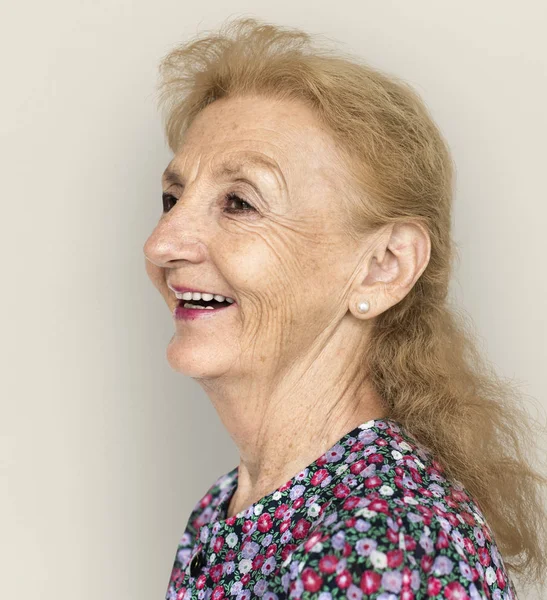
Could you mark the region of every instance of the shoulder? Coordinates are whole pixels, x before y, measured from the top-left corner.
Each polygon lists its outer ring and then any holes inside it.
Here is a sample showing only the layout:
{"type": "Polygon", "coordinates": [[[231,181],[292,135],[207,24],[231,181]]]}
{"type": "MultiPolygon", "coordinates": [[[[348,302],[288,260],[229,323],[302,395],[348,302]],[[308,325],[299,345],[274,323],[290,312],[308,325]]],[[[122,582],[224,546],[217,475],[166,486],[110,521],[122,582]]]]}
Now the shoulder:
{"type": "Polygon", "coordinates": [[[281,580],[285,593],[291,598],[326,600],[341,598],[392,600],[418,600],[424,598],[442,598],[446,600],[473,600],[493,597],[499,600],[513,600],[516,596],[489,528],[477,505],[461,485],[446,478],[438,464],[408,437],[395,448],[391,445],[376,448],[372,462],[365,466],[361,483],[336,500],[308,536],[283,563],[281,580]]]}

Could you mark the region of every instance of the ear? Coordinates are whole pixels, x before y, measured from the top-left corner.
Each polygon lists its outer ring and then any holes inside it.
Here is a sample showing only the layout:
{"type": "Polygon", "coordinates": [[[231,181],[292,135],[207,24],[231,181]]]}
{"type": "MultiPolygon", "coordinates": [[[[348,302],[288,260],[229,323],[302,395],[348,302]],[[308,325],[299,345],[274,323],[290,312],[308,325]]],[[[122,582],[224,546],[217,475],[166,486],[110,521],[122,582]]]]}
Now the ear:
{"type": "Polygon", "coordinates": [[[431,244],[429,235],[425,227],[419,222],[406,222],[392,225],[387,230],[386,235],[381,235],[371,255],[369,250],[364,268],[364,277],[358,282],[350,297],[350,310],[358,319],[370,319],[387,310],[405,297],[426,268],[430,258],[431,244]],[[368,311],[364,313],[359,312],[357,308],[359,303],[367,300],[370,307],[368,311]]]}

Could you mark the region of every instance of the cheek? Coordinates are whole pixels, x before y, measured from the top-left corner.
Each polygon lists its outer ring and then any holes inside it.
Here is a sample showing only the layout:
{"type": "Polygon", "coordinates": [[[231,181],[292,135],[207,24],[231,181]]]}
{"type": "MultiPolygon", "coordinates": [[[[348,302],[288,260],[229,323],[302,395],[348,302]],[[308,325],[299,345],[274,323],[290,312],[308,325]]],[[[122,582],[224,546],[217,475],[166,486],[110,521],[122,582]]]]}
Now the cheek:
{"type": "Polygon", "coordinates": [[[160,291],[165,291],[166,287],[164,275],[164,270],[145,258],[145,269],[149,278],[152,282],[155,287],[160,291]]]}
{"type": "Polygon", "coordinates": [[[325,287],[324,269],[328,262],[325,252],[318,239],[287,228],[280,228],[274,232],[268,231],[267,235],[255,234],[251,237],[225,245],[229,250],[219,253],[219,259],[228,281],[240,298],[240,303],[249,307],[255,304],[259,313],[272,312],[279,316],[280,312],[289,319],[293,318],[295,312],[304,311],[312,298],[320,295],[319,291],[325,287]]]}

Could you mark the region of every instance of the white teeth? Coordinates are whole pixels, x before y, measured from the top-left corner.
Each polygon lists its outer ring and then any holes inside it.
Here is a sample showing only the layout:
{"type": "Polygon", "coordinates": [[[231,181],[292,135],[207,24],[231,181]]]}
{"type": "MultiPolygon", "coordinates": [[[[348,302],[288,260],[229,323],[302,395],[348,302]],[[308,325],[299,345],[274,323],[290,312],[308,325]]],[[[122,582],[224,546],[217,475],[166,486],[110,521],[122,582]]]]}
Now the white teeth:
{"type": "Polygon", "coordinates": [[[207,306],[195,305],[188,302],[185,302],[184,304],[184,308],[200,309],[209,310],[213,310],[215,309],[211,306],[207,306]]]}
{"type": "Polygon", "coordinates": [[[177,299],[188,300],[200,300],[211,301],[213,298],[219,302],[226,301],[231,304],[235,301],[230,298],[219,295],[213,295],[212,293],[190,292],[186,292],[182,293],[178,292],[174,292],[177,299]]]}

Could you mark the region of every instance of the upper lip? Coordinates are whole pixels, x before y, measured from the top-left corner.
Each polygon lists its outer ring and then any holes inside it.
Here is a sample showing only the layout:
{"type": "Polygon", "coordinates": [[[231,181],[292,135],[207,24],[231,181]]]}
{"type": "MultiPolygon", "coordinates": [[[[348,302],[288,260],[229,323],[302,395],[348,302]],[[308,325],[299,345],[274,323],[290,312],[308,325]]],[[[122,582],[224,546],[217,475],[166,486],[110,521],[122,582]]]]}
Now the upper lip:
{"type": "Polygon", "coordinates": [[[210,293],[214,295],[221,295],[227,298],[229,298],[235,301],[235,299],[225,294],[221,294],[217,292],[213,292],[208,290],[197,289],[191,288],[184,286],[175,285],[171,283],[168,283],[168,287],[174,292],[182,293],[187,292],[191,292],[210,293]]]}

